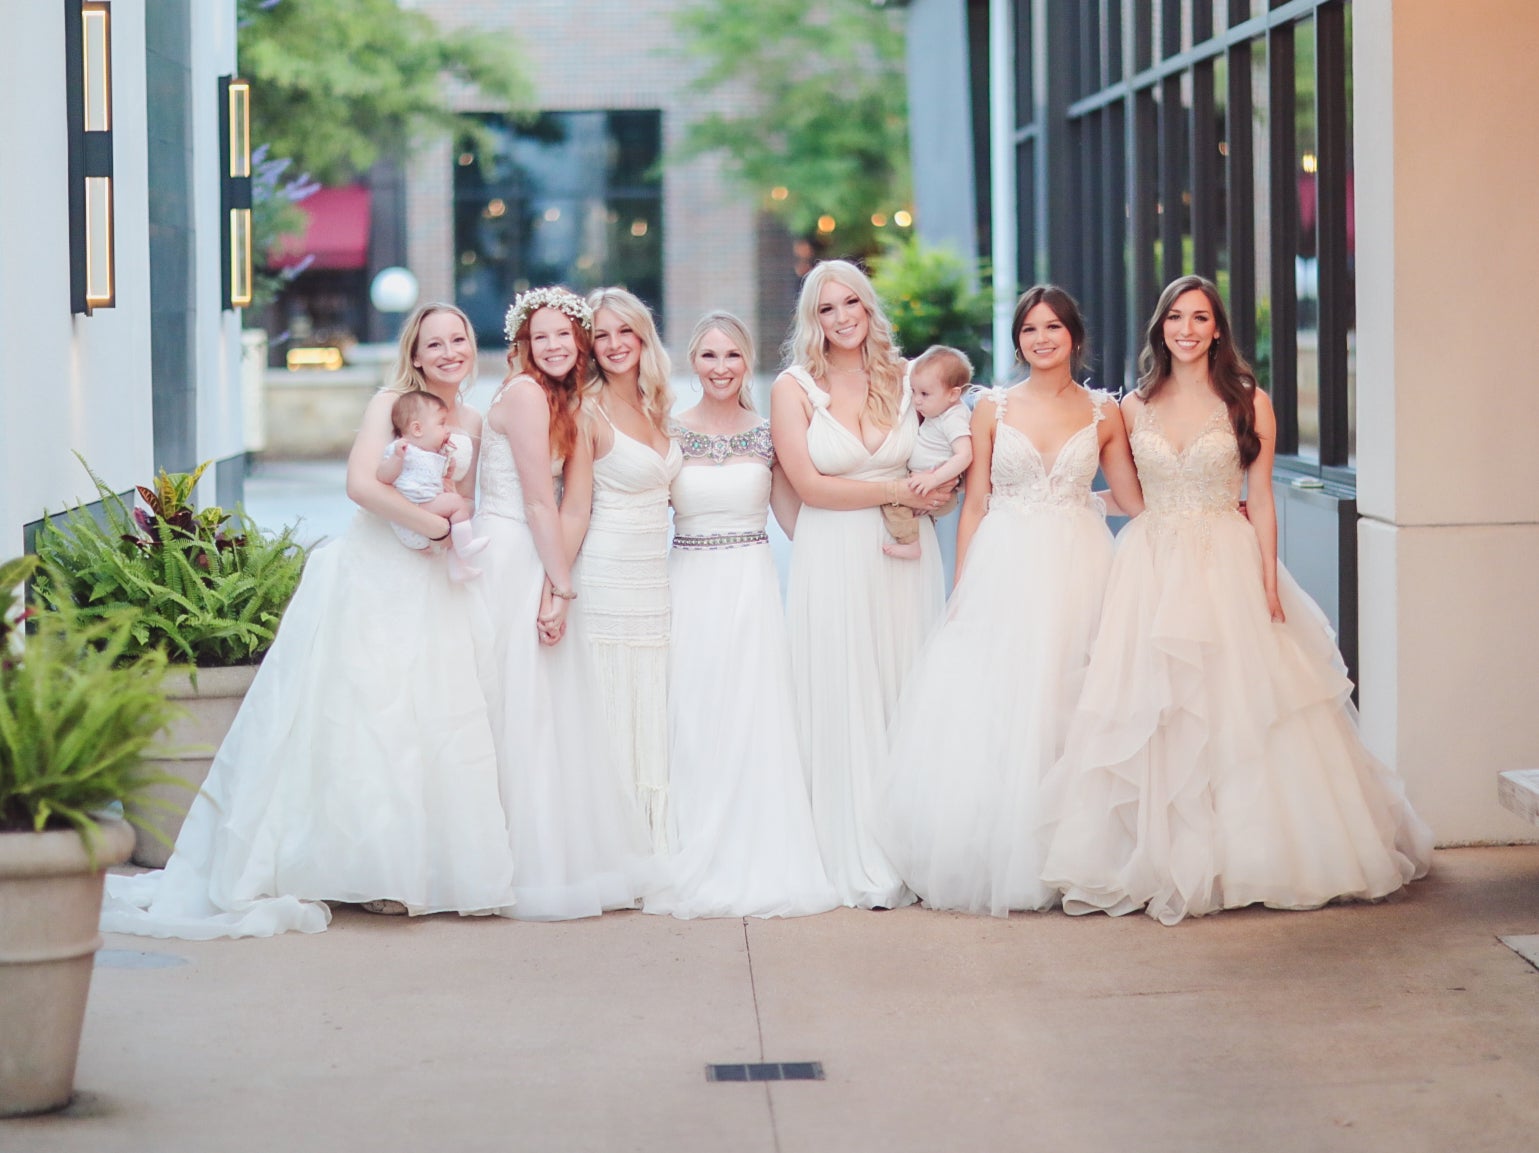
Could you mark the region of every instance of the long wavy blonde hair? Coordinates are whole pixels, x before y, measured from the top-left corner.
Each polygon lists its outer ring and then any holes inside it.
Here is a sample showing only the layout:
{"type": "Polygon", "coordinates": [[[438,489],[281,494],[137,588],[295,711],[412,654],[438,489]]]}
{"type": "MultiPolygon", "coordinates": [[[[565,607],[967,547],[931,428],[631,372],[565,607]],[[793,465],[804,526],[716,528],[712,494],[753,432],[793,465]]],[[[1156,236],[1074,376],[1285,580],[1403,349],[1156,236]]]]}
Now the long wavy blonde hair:
{"type": "Polygon", "coordinates": [[[818,263],[805,278],[795,311],[793,329],[785,347],[787,363],[805,368],[815,380],[825,380],[828,373],[827,345],[817,315],[822,289],[832,281],[853,291],[867,312],[868,334],[862,350],[862,363],[870,382],[863,413],[876,427],[891,428],[897,419],[902,393],[903,367],[900,352],[895,343],[892,326],[868,278],[857,266],[845,260],[831,260],[818,263]]]}
{"type": "MultiPolygon", "coordinates": [[[[671,362],[659,335],[650,309],[637,297],[625,289],[608,287],[595,290],[588,296],[587,301],[596,319],[601,308],[613,312],[640,337],[642,345],[638,380],[644,412],[658,430],[665,432],[674,400],[670,386],[671,362]]],[[[596,392],[605,380],[603,370],[594,355],[592,362],[591,390],[596,392]]]]}
{"type": "Polygon", "coordinates": [[[747,411],[756,412],[751,393],[752,377],[755,366],[755,349],[753,340],[744,322],[730,312],[718,310],[709,312],[700,318],[691,335],[687,349],[687,358],[693,370],[695,358],[705,337],[712,331],[718,331],[736,346],[745,360],[745,372],[738,394],[738,402],[747,411]]]}
{"type": "Polygon", "coordinates": [[[469,354],[472,366],[459,390],[461,396],[473,385],[476,377],[477,349],[474,329],[467,315],[455,305],[442,302],[429,302],[418,307],[407,320],[400,336],[394,372],[386,391],[401,393],[427,390],[425,378],[420,368],[413,363],[423,323],[430,316],[440,312],[447,312],[459,318],[464,325],[469,342],[469,354]]]}

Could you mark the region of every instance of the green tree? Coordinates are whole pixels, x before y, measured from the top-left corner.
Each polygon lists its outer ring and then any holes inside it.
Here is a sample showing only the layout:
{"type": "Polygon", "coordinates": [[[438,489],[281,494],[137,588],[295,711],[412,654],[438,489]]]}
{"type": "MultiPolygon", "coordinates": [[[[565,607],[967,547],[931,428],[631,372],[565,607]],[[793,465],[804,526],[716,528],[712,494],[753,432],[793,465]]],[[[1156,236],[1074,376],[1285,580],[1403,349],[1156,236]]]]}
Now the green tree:
{"type": "Polygon", "coordinates": [[[906,356],[914,357],[936,343],[954,346],[968,355],[973,364],[975,381],[984,382],[992,377],[991,359],[985,339],[992,313],[991,294],[972,288],[968,265],[951,250],[924,247],[916,236],[889,243],[874,261],[873,285],[886,308],[897,341],[906,356]]]}
{"type": "Polygon", "coordinates": [[[530,100],[530,88],[510,42],[473,29],[445,30],[425,13],[401,8],[395,0],[239,0],[238,52],[241,71],[253,84],[252,121],[253,140],[269,145],[273,157],[292,159],[296,168],[323,182],[336,184],[366,170],[381,157],[404,156],[413,141],[434,131],[476,132],[479,122],[450,109],[449,84],[476,87],[491,106],[522,107],[530,100]]]}
{"type": "Polygon", "coordinates": [[[829,251],[862,256],[876,250],[879,238],[895,230],[894,215],[909,208],[910,195],[904,35],[901,14],[865,0],[697,0],[676,15],[682,51],[699,72],[691,86],[713,96],[744,85],[750,95],[746,112],[710,114],[689,126],[679,161],[714,152],[726,153],[729,171],[796,235],[821,238],[829,251]],[[833,218],[834,231],[818,226],[822,218],[833,218]]]}

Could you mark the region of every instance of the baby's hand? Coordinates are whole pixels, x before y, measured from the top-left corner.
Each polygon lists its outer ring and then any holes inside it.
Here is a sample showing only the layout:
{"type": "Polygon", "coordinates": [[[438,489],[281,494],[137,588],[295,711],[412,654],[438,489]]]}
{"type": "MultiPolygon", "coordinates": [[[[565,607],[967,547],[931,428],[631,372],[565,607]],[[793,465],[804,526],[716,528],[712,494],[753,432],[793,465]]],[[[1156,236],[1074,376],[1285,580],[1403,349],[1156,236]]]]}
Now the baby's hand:
{"type": "Polygon", "coordinates": [[[932,471],[913,473],[908,480],[908,488],[917,495],[926,495],[936,488],[938,483],[932,471]]]}
{"type": "Polygon", "coordinates": [[[390,450],[391,454],[404,457],[408,447],[407,442],[403,439],[397,439],[392,444],[390,450]]]}

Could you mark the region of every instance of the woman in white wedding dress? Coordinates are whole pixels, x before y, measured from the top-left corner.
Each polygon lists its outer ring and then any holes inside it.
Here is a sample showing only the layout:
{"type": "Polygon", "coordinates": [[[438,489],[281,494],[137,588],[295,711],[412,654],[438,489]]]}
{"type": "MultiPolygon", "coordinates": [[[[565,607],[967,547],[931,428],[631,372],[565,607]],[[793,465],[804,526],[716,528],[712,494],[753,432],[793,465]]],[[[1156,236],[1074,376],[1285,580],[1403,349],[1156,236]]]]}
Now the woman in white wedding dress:
{"type": "Polygon", "coordinates": [[[649,310],[637,297],[621,289],[605,287],[588,296],[593,318],[593,361],[598,372],[585,403],[580,432],[593,459],[591,488],[569,490],[562,508],[569,548],[577,548],[576,579],[585,596],[578,610],[597,666],[603,711],[621,763],[647,821],[655,852],[668,852],[668,748],[666,684],[670,628],[668,489],[683,461],[666,428],[673,397],[668,385],[670,365],[649,310]]]}
{"type": "Polygon", "coordinates": [[[381,912],[491,912],[512,900],[512,871],[488,713],[477,677],[469,590],[450,582],[444,556],[402,546],[391,524],[443,541],[451,526],[376,479],[376,467],[391,438],[390,410],[399,393],[421,388],[450,407],[460,492],[472,497],[474,448],[482,420],[459,396],[477,361],[470,324],[459,308],[434,303],[417,309],[402,331],[394,384],[371,398],[348,461],[348,494],[361,508],[342,538],[314,550],[281,627],[190,810],[165,871],[109,879],[104,930],[190,938],[264,936],[289,930],[320,931],[330,921],[325,901],[356,902],[381,912]]]}
{"type": "Polygon", "coordinates": [[[908,678],[891,732],[891,760],[879,807],[878,834],[901,876],[929,907],[1005,916],[1011,910],[1048,908],[1057,895],[1042,884],[1041,785],[1061,753],[1097,627],[1113,546],[1101,503],[1090,491],[1098,469],[1103,468],[1121,512],[1135,516],[1142,508],[1132,458],[1117,408],[1105,392],[1087,390],[1075,382],[1085,360],[1085,325],[1075,300],[1057,286],[1037,285],[1020,297],[1012,321],[1018,360],[1030,367],[1027,380],[979,399],[972,418],[973,463],[968,473],[958,535],[958,580],[943,625],[930,640],[908,678]]]}
{"type": "Polygon", "coordinates": [[[591,463],[577,433],[581,380],[586,371],[591,313],[581,298],[561,288],[541,288],[519,295],[507,316],[509,375],[489,408],[483,438],[476,532],[489,543],[477,559],[484,575],[473,583],[482,615],[480,630],[483,681],[492,704],[493,732],[508,822],[504,834],[513,856],[514,918],[540,920],[570,919],[633,906],[646,887],[651,863],[645,828],[616,762],[598,697],[598,681],[579,618],[566,615],[577,596],[558,509],[557,478],[564,476],[572,489],[586,490],[591,463]]]}
{"type": "Polygon", "coordinates": [[[668,690],[670,743],[669,838],[676,849],[665,865],[666,884],[643,902],[645,911],[681,917],[795,916],[822,912],[839,904],[822,865],[796,738],[790,667],[778,580],[765,528],[770,506],[787,532],[795,522],[795,495],[775,463],[768,423],[754,411],[748,389],[753,362],[753,344],[742,322],[728,313],[709,313],[697,324],[689,344],[689,362],[701,379],[702,401],[678,415],[670,429],[685,462],[672,487],[675,532],[669,575],[673,604],[668,690]]]}
{"type": "Polygon", "coordinates": [[[883,554],[882,503],[901,503],[929,513],[949,499],[951,485],[920,497],[902,483],[918,428],[904,364],[893,344],[892,330],[864,273],[844,260],[816,265],[803,282],[789,345],[791,363],[771,389],[774,451],[802,503],[793,544],[787,611],[800,743],[824,865],[843,905],[894,908],[914,899],[872,833],[872,797],[885,766],[888,728],[907,672],[944,605],[943,576],[933,524],[921,517],[921,559],[896,559],[883,554]]]}
{"type": "Polygon", "coordinates": [[[1044,870],[1045,883],[1062,891],[1065,911],[1121,914],[1142,908],[1162,923],[1253,903],[1304,910],[1342,898],[1377,899],[1427,872],[1431,856],[1431,834],[1409,806],[1399,779],[1368,752],[1359,736],[1348,678],[1325,617],[1279,563],[1271,478],[1276,426],[1270,402],[1236,348],[1218,289],[1200,277],[1184,277],[1165,289],[1148,327],[1138,390],[1123,402],[1147,510],[1123,531],[1107,590],[1099,634],[1063,759],[1049,781],[1059,817],[1044,870]],[[1249,518],[1237,509],[1244,481],[1249,518]]]}

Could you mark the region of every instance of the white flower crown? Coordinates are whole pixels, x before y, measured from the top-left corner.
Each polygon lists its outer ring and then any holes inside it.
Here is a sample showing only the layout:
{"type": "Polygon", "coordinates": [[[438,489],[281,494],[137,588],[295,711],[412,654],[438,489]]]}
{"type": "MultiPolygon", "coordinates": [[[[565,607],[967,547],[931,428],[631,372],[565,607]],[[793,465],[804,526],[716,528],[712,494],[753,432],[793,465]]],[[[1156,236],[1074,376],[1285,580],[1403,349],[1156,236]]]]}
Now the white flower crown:
{"type": "Polygon", "coordinates": [[[506,314],[505,323],[505,335],[510,345],[515,339],[517,333],[529,315],[540,308],[548,307],[557,309],[581,324],[591,334],[594,314],[588,304],[579,296],[561,287],[540,287],[518,295],[506,314]]]}

